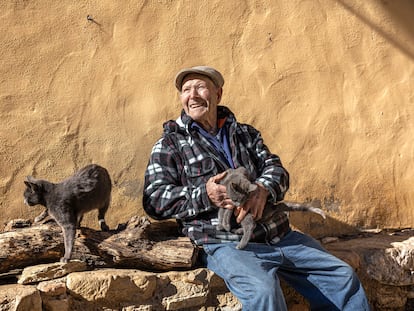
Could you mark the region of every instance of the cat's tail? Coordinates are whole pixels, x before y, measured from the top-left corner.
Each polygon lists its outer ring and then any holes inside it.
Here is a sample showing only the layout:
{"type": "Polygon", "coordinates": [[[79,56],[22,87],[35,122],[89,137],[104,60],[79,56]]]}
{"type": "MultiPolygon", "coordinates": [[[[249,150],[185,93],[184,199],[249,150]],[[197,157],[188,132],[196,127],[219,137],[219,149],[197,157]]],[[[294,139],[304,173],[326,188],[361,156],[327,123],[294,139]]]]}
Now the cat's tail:
{"type": "Polygon", "coordinates": [[[310,205],[305,203],[301,203],[291,202],[283,201],[285,202],[278,202],[275,206],[275,208],[279,211],[293,211],[312,212],[318,214],[325,219],[326,219],[326,215],[324,211],[321,209],[310,205]]]}

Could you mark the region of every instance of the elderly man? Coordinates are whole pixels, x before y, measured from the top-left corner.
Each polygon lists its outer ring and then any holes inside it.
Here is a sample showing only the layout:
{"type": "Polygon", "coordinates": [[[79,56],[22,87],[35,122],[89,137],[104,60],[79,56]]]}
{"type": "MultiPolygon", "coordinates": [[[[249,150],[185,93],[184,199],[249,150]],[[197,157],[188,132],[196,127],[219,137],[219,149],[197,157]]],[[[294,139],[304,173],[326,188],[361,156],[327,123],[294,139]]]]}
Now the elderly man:
{"type": "Polygon", "coordinates": [[[289,186],[289,176],[277,155],[271,153],[263,141],[260,132],[250,125],[238,123],[234,115],[227,107],[218,106],[222,98],[224,80],[220,72],[211,67],[199,66],[178,71],[174,84],[178,90],[183,109],[177,120],[165,122],[163,137],[156,142],[152,150],[145,176],[143,203],[145,211],[155,219],[175,218],[185,234],[199,247],[202,262],[210,269],[223,278],[231,292],[241,301],[244,310],[288,310],[279,282],[280,276],[308,300],[313,310],[369,310],[368,303],[363,289],[356,275],[350,266],[325,251],[318,242],[308,236],[290,229],[288,218],[284,212],[277,213],[266,227],[266,234],[261,234],[259,226],[254,239],[242,250],[235,249],[240,236],[235,233],[216,230],[218,207],[234,210],[233,225],[235,229],[247,213],[251,213],[256,220],[260,219],[266,203],[274,203],[282,200],[289,186]],[[219,183],[228,168],[241,167],[246,167],[258,186],[245,204],[236,208],[227,196],[225,187],[219,183]]]}

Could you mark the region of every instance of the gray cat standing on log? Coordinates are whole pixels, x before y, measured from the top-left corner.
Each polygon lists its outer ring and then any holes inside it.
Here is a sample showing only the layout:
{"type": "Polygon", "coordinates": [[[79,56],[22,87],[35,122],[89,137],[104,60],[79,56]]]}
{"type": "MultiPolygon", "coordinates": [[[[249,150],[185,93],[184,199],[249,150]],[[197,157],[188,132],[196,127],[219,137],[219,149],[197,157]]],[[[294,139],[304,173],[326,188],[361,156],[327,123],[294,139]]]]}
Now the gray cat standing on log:
{"type": "MultiPolygon", "coordinates": [[[[226,191],[228,196],[237,207],[244,204],[248,199],[250,193],[255,191],[258,186],[250,181],[248,171],[243,167],[238,167],[240,168],[227,170],[227,173],[220,183],[226,186],[226,191]]],[[[260,222],[264,222],[271,218],[276,212],[289,211],[310,211],[321,215],[324,219],[326,218],[325,214],[321,209],[296,203],[286,202],[279,202],[277,204],[265,207],[260,222]]],[[[236,248],[241,249],[245,248],[251,237],[256,226],[255,222],[252,215],[249,212],[240,223],[241,228],[236,230],[236,233],[243,233],[242,237],[236,248]]],[[[218,215],[218,221],[217,230],[225,230],[229,232],[231,229],[231,217],[233,213],[233,209],[219,208],[218,215]]]]}
{"type": "Polygon", "coordinates": [[[96,164],[92,164],[86,166],[70,177],[58,183],[52,183],[48,181],[36,179],[30,176],[24,182],[26,186],[24,193],[24,201],[26,205],[33,206],[39,204],[46,207],[45,211],[35,218],[35,222],[39,222],[49,215],[58,223],[62,230],[64,240],[65,252],[64,256],[59,260],[62,262],[68,262],[71,258],[76,231],[79,227],[84,213],[98,208],[98,220],[102,231],[108,231],[109,229],[104,218],[110,203],[112,186],[110,177],[106,169],[96,164]]]}

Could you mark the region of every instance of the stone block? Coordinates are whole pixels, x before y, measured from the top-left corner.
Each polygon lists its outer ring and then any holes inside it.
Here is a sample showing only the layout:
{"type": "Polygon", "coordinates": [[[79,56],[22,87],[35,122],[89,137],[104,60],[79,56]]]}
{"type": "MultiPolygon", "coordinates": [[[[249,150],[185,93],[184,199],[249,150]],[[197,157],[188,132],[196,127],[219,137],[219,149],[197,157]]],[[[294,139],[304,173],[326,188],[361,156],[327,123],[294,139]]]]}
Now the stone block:
{"type": "Polygon", "coordinates": [[[100,307],[111,308],[117,309],[128,306],[141,305],[146,305],[148,301],[154,294],[156,287],[156,277],[153,273],[136,270],[106,269],[93,271],[79,272],[72,273],[67,276],[67,286],[69,293],[77,299],[92,303],[100,307]]]}
{"type": "Polygon", "coordinates": [[[0,311],[29,311],[42,311],[42,302],[41,297],[39,292],[35,286],[27,286],[16,284],[9,285],[4,285],[0,286],[0,311]]]}
{"type": "Polygon", "coordinates": [[[18,283],[21,284],[28,284],[33,283],[59,278],[68,274],[72,272],[78,271],[82,271],[86,270],[86,263],[78,260],[74,260],[67,263],[62,263],[58,262],[49,264],[44,264],[33,266],[26,267],[19,278],[18,283]]]}

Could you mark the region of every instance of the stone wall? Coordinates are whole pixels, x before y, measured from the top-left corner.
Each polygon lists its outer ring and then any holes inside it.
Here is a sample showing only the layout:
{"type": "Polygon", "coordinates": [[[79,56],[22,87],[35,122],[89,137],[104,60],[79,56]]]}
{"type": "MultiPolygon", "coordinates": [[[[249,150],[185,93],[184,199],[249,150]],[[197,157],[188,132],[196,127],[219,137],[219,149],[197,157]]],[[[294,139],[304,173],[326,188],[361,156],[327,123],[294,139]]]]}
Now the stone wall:
{"type": "MultiPolygon", "coordinates": [[[[143,310],[167,310],[234,311],[241,310],[241,306],[237,299],[228,291],[222,279],[207,269],[200,267],[184,271],[153,272],[134,269],[91,269],[85,262],[74,260],[67,264],[59,263],[41,264],[27,267],[22,271],[0,274],[0,311],[19,310],[75,311],[120,310],[124,311],[143,310]]],[[[331,238],[321,241],[328,250],[351,265],[359,276],[372,306],[372,311],[411,311],[414,307],[414,239],[412,230],[372,233],[366,233],[346,239],[331,238]]],[[[282,282],[282,287],[284,291],[289,311],[309,311],[308,305],[304,299],[291,288],[282,282]]]]}
{"type": "MultiPolygon", "coordinates": [[[[370,0],[274,1],[267,0],[225,1],[150,0],[100,1],[5,0],[0,2],[0,140],[0,224],[10,219],[34,217],[42,208],[28,208],[22,204],[23,180],[27,174],[57,182],[90,162],[100,163],[110,171],[114,185],[112,205],[108,214],[109,224],[113,227],[136,214],[142,214],[141,197],[144,170],[152,145],[161,134],[161,122],[178,116],[180,105],[172,81],[175,74],[181,67],[203,64],[217,67],[226,77],[223,102],[237,114],[239,121],[251,123],[261,130],[270,149],[280,155],[292,178],[288,199],[296,201],[312,201],[328,212],[329,218],[324,224],[318,217],[292,215],[293,223],[316,236],[354,231],[355,227],[377,228],[391,227],[395,228],[412,227],[414,220],[413,204],[414,148],[412,141],[414,129],[414,37],[413,2],[409,0],[387,1],[370,0]]],[[[85,224],[96,227],[95,214],[86,216],[85,224]]]]}

